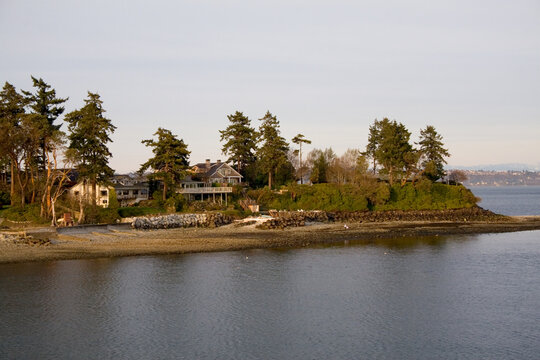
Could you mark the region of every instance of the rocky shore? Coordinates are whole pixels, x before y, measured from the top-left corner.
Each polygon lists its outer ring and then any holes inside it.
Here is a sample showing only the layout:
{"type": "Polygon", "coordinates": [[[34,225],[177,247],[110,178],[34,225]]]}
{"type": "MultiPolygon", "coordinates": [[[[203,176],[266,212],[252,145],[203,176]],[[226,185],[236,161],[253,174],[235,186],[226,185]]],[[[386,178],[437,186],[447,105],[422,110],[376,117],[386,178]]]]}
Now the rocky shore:
{"type": "Polygon", "coordinates": [[[316,211],[270,211],[271,219],[257,226],[262,229],[282,229],[289,227],[305,226],[306,222],[325,222],[374,223],[404,221],[442,221],[467,222],[476,221],[499,222],[509,221],[509,218],[478,207],[471,208],[436,210],[413,210],[405,211],[401,210],[381,211],[338,212],[316,211]]]}
{"type": "MultiPolygon", "coordinates": [[[[258,229],[282,229],[290,227],[300,227],[312,222],[327,223],[343,222],[356,223],[376,223],[402,221],[485,221],[500,222],[509,221],[506,217],[478,207],[461,209],[405,211],[401,210],[381,211],[376,212],[370,211],[345,212],[311,211],[269,211],[271,217],[263,221],[243,222],[242,225],[256,223],[258,229]]],[[[215,228],[232,223],[234,219],[230,216],[219,213],[195,213],[191,214],[177,214],[136,217],[130,220],[132,228],[139,230],[151,230],[196,227],[202,227],[215,228]]]]}
{"type": "Polygon", "coordinates": [[[238,222],[211,228],[230,220],[224,217],[172,217],[141,221],[142,227],[150,230],[141,231],[128,225],[78,229],[66,232],[44,230],[44,234],[34,233],[23,236],[0,238],[0,263],[127,256],[144,255],[157,255],[253,249],[298,247],[359,241],[369,243],[385,238],[389,239],[406,237],[435,236],[540,230],[540,217],[512,217],[500,216],[478,208],[460,211],[416,212],[386,212],[373,218],[371,213],[283,212],[274,213],[262,221],[247,219],[242,224],[238,222]],[[170,227],[152,231],[157,224],[170,227]]]}
{"type": "Polygon", "coordinates": [[[198,214],[175,214],[134,218],[131,223],[132,228],[139,230],[149,230],[174,228],[197,227],[206,227],[213,228],[229,224],[235,220],[230,216],[228,216],[221,213],[202,213],[198,214]]]}

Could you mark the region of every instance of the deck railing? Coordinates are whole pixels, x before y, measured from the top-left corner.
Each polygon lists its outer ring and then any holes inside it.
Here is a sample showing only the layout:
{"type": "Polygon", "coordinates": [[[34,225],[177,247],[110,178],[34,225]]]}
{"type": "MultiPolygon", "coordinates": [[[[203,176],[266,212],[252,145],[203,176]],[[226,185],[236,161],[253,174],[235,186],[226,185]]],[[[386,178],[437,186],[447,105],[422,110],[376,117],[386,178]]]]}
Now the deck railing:
{"type": "Polygon", "coordinates": [[[179,193],[188,194],[205,194],[226,193],[232,193],[232,187],[198,187],[196,188],[182,188],[178,190],[179,193]]]}
{"type": "Polygon", "coordinates": [[[132,195],[134,194],[128,195],[123,195],[117,194],[117,198],[118,200],[135,199],[139,198],[142,199],[148,199],[148,194],[144,194],[132,195]]]}

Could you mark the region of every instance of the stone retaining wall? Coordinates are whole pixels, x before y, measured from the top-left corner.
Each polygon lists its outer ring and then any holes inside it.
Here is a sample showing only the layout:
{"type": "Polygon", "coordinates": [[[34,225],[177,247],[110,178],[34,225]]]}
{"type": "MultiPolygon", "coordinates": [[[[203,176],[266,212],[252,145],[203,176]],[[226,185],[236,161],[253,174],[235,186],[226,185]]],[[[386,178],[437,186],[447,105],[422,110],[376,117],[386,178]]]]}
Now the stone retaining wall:
{"type": "Polygon", "coordinates": [[[270,211],[270,214],[273,218],[257,226],[262,229],[273,229],[277,228],[281,229],[293,226],[304,226],[306,222],[377,222],[400,221],[454,221],[458,222],[477,221],[500,221],[505,219],[505,217],[479,207],[472,207],[472,208],[441,210],[414,210],[404,211],[400,210],[378,211],[340,212],[312,211],[270,211]]]}
{"type": "Polygon", "coordinates": [[[132,228],[137,229],[161,229],[187,227],[216,227],[228,224],[233,221],[232,217],[218,213],[203,213],[199,214],[175,214],[145,217],[135,217],[131,223],[132,228]]]}

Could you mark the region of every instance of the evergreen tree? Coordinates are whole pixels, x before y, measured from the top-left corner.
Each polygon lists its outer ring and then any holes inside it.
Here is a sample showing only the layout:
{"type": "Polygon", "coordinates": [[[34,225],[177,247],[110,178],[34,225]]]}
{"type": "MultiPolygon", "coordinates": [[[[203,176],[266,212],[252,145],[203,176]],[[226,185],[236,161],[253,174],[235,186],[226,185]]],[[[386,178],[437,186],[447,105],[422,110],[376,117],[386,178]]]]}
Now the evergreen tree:
{"type": "Polygon", "coordinates": [[[97,93],[88,92],[88,97],[85,101],[86,105],[80,109],[69,113],[65,117],[65,121],[68,125],[69,135],[69,154],[76,165],[80,177],[85,183],[88,182],[92,185],[92,201],[95,206],[97,199],[96,188],[98,182],[105,182],[113,175],[114,171],[108,166],[109,158],[113,156],[106,145],[111,141],[110,136],[116,128],[104,115],[105,111],[102,106],[102,101],[97,93]]]}
{"type": "Polygon", "coordinates": [[[324,150],[317,149],[313,149],[308,155],[308,161],[311,165],[311,170],[310,181],[313,183],[327,183],[329,180],[329,169],[331,165],[335,160],[336,156],[332,148],[328,148],[324,150]]]}
{"type": "Polygon", "coordinates": [[[375,119],[373,125],[370,126],[369,130],[368,143],[366,146],[366,150],[364,155],[369,158],[373,161],[373,173],[376,174],[376,164],[377,166],[376,157],[376,152],[378,148],[381,141],[381,129],[385,126],[387,126],[390,121],[385,117],[382,121],[375,119]]]}
{"type": "Polygon", "coordinates": [[[298,150],[299,158],[299,163],[298,174],[300,178],[301,184],[303,184],[303,176],[302,155],[302,144],[311,144],[311,141],[305,138],[306,137],[302,134],[297,134],[292,140],[292,142],[298,145],[299,145],[299,152],[298,150]]]}
{"type": "Polygon", "coordinates": [[[288,161],[287,154],[289,147],[285,139],[280,135],[279,122],[268,110],[264,117],[260,119],[262,122],[259,129],[259,139],[262,143],[257,153],[262,171],[268,174],[268,187],[272,189],[273,177],[280,166],[285,164],[288,161]]]}
{"type": "Polygon", "coordinates": [[[403,124],[385,119],[380,123],[380,127],[378,133],[377,147],[374,153],[374,157],[377,162],[383,166],[383,173],[388,174],[391,186],[394,182],[396,175],[401,175],[403,179],[407,169],[411,164],[412,155],[415,151],[409,142],[410,137],[410,133],[403,124]]]}
{"type": "Polygon", "coordinates": [[[153,148],[154,157],[150,158],[148,161],[141,165],[139,172],[142,173],[151,168],[154,172],[150,175],[151,179],[163,181],[164,188],[163,189],[162,200],[165,201],[166,199],[168,188],[173,186],[175,182],[182,180],[185,176],[189,165],[188,161],[190,153],[187,148],[187,146],[182,139],[178,139],[171,131],[162,128],[158,128],[157,132],[153,135],[157,136],[157,141],[153,140],[142,140],[142,143],[149,147],[153,148]]]}
{"type": "MultiPolygon", "coordinates": [[[[26,101],[23,95],[18,93],[12,84],[6,82],[0,94],[0,159],[4,162],[9,163],[11,178],[10,195],[11,201],[11,205],[15,205],[16,198],[15,189],[16,179],[19,179],[21,163],[24,159],[24,145],[25,141],[21,127],[22,117],[24,117],[26,101]]],[[[21,197],[22,203],[24,205],[24,191],[21,197]]]]}
{"type": "Polygon", "coordinates": [[[450,155],[447,149],[445,149],[442,140],[442,136],[438,134],[434,127],[429,125],[424,129],[420,131],[420,140],[418,143],[421,154],[421,163],[425,176],[431,180],[435,181],[445,176],[444,165],[446,162],[445,157],[449,157],[450,155]]]}
{"type": "Polygon", "coordinates": [[[64,112],[65,108],[61,105],[69,99],[67,98],[57,98],[55,89],[54,89],[41,78],[37,79],[35,77],[31,76],[35,90],[35,94],[28,91],[22,91],[26,98],[27,103],[30,109],[32,114],[38,115],[33,118],[42,123],[41,117],[46,120],[45,125],[40,125],[42,131],[41,140],[41,145],[42,150],[41,159],[39,159],[39,163],[43,169],[44,168],[46,159],[46,146],[47,138],[54,136],[54,132],[60,129],[61,125],[54,123],[59,116],[64,112]]]}
{"type": "Polygon", "coordinates": [[[235,114],[227,115],[230,125],[224,130],[220,130],[220,141],[225,141],[222,148],[222,152],[229,157],[227,162],[231,162],[238,172],[245,176],[246,176],[246,168],[254,163],[256,159],[255,155],[257,135],[255,129],[251,127],[251,123],[248,117],[244,116],[242,112],[236,111],[235,114]]]}

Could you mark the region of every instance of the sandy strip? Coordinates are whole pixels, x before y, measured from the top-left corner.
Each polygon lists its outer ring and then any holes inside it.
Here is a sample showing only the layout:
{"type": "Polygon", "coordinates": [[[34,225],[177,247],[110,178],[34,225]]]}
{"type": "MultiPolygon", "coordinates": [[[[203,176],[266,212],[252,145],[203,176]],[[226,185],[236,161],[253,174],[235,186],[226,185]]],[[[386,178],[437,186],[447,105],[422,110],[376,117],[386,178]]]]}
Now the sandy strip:
{"type": "Polygon", "coordinates": [[[319,224],[282,230],[258,230],[253,225],[238,227],[233,224],[214,229],[202,228],[174,229],[146,231],[124,230],[105,232],[89,232],[75,235],[59,234],[49,235],[54,244],[47,246],[33,246],[0,242],[0,263],[98,258],[107,257],[225,251],[264,248],[275,248],[298,247],[321,244],[341,243],[345,241],[365,240],[366,242],[382,238],[392,238],[396,237],[509,232],[533,230],[540,230],[540,216],[532,217],[513,217],[510,221],[502,223],[476,222],[397,222],[375,223],[348,223],[346,228],[343,223],[319,224]]]}

